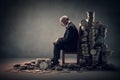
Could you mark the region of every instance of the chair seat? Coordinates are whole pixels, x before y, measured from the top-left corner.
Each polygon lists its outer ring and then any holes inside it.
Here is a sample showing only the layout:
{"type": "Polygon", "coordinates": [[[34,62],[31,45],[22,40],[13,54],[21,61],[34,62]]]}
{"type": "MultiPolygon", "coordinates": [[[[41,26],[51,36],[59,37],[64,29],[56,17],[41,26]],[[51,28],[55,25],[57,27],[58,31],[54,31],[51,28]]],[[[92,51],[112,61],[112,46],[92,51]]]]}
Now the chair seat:
{"type": "Polygon", "coordinates": [[[63,54],[78,54],[78,52],[63,52],[63,54]]]}

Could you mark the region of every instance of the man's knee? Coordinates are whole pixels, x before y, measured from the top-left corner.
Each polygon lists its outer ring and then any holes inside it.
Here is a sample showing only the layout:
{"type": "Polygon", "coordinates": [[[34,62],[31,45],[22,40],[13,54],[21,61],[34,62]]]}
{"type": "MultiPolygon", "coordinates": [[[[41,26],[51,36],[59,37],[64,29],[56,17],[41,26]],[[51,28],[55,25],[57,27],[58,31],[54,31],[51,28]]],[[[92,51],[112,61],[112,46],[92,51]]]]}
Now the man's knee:
{"type": "Polygon", "coordinates": [[[53,45],[55,46],[54,47],[59,49],[63,49],[64,48],[63,44],[57,43],[53,45]]]}

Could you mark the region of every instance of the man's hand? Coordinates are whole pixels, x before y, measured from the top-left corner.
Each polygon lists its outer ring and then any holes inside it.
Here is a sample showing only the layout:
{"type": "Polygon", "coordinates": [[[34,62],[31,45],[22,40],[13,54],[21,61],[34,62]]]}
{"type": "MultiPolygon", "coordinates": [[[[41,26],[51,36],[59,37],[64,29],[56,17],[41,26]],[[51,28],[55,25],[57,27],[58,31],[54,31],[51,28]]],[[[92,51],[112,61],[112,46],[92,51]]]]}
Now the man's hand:
{"type": "Polygon", "coordinates": [[[53,43],[54,46],[57,42],[59,38],[57,38],[53,43]]]}
{"type": "Polygon", "coordinates": [[[62,40],[62,38],[57,38],[53,43],[54,46],[57,42],[62,40]]]}

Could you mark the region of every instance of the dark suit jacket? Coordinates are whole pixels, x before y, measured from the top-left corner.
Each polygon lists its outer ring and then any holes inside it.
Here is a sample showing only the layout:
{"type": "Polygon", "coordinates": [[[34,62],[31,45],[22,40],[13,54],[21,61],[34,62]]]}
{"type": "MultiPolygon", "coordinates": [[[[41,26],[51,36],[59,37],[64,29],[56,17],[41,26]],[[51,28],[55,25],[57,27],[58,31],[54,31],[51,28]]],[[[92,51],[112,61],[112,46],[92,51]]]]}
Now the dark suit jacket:
{"type": "Polygon", "coordinates": [[[78,35],[78,31],[75,25],[71,22],[70,22],[67,27],[63,37],[58,40],[59,43],[65,46],[64,47],[63,49],[66,51],[76,51],[77,49],[78,35]]]}

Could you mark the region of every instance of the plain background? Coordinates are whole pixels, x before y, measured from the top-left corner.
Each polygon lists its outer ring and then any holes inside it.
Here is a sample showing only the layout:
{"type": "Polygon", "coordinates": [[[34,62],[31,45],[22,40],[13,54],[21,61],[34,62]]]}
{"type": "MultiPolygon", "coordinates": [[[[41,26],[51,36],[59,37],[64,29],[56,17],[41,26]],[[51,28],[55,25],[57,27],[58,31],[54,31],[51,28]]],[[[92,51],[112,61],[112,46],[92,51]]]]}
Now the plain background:
{"type": "Polygon", "coordinates": [[[114,52],[113,56],[120,56],[119,53],[120,52],[119,47],[119,42],[120,38],[119,33],[119,24],[120,26],[119,19],[119,12],[120,14],[119,7],[119,1],[115,0],[66,0],[0,0],[0,57],[3,58],[8,58],[8,57],[12,58],[23,57],[52,57],[53,51],[53,41],[59,37],[62,37],[64,33],[65,29],[61,26],[59,22],[59,18],[64,15],[67,15],[76,26],[78,29],[79,27],[78,25],[81,20],[86,18],[86,12],[89,11],[95,11],[96,13],[96,21],[99,21],[104,24],[107,25],[108,29],[107,35],[106,42],[111,50],[115,51],[114,52]]]}

